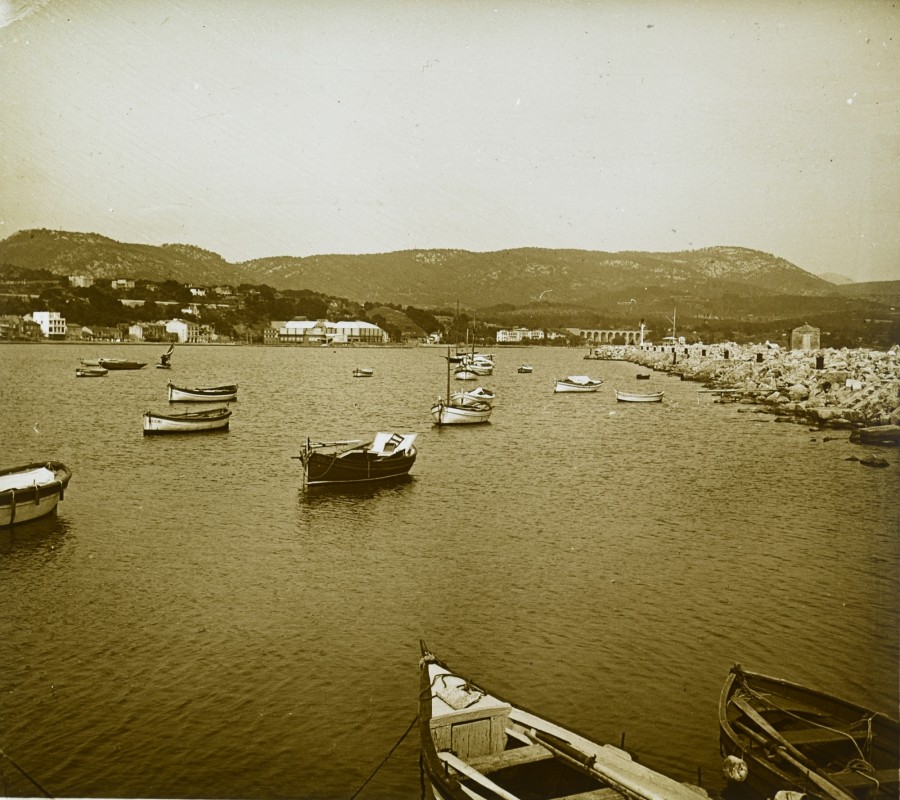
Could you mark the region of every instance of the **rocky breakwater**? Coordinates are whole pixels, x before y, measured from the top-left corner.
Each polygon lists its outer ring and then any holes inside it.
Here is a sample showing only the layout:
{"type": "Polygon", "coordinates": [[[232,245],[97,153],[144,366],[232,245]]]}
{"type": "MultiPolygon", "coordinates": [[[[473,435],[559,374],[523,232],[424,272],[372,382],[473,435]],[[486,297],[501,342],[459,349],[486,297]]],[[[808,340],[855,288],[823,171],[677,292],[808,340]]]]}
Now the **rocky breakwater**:
{"type": "Polygon", "coordinates": [[[824,427],[865,428],[871,426],[900,426],[900,346],[896,345],[886,351],[862,349],[825,349],[814,351],[785,350],[775,345],[741,345],[729,344],[660,346],[647,345],[612,348],[611,357],[632,361],[647,367],[680,375],[682,379],[702,382],[704,386],[740,401],[761,404],[780,414],[797,418],[824,427]]]}

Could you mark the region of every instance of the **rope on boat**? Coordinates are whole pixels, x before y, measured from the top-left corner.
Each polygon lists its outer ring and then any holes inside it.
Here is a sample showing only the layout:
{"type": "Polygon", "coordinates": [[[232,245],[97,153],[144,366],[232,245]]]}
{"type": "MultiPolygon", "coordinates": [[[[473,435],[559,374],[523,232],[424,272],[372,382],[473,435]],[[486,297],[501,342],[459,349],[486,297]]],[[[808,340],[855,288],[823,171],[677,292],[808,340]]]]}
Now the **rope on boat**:
{"type": "MultiPolygon", "coordinates": [[[[854,737],[846,731],[835,728],[794,713],[787,709],[780,706],[767,695],[764,696],[747,685],[746,681],[741,681],[741,689],[744,693],[805,724],[835,733],[848,739],[853,745],[859,755],[859,759],[853,759],[849,761],[841,772],[860,772],[868,777],[867,772],[874,772],[875,768],[868,760],[854,737]]],[[[873,738],[872,721],[878,712],[873,713],[860,719],[857,724],[863,722],[867,724],[866,750],[870,750],[873,738]]]]}
{"type": "Polygon", "coordinates": [[[30,775],[20,766],[6,753],[0,748],[0,756],[6,759],[26,778],[48,798],[53,798],[53,795],[48,792],[41,784],[30,775]]]}
{"type": "Polygon", "coordinates": [[[384,758],[375,769],[357,790],[350,796],[350,800],[354,800],[384,765],[417,723],[418,719],[418,713],[412,720],[408,727],[398,740],[388,752],[384,758]]]}

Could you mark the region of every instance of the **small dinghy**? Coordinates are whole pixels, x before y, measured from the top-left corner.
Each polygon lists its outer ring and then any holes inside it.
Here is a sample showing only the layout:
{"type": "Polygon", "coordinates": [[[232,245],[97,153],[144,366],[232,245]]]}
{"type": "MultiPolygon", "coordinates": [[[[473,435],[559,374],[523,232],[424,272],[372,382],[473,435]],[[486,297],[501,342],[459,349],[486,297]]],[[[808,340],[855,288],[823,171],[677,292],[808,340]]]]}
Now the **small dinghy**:
{"type": "Polygon", "coordinates": [[[0,470],[0,527],[26,522],[46,516],[56,509],[58,502],[64,499],[64,492],[72,476],[71,471],[64,464],[54,461],[32,463],[0,470]]]}

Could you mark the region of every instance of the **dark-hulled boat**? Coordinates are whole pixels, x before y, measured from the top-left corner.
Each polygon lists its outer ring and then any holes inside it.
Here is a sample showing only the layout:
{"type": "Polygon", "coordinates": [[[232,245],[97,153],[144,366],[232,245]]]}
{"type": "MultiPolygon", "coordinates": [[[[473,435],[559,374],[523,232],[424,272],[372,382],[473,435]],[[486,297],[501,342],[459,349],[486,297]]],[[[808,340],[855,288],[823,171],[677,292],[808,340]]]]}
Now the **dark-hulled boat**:
{"type": "Polygon", "coordinates": [[[720,696],[719,706],[720,748],[725,761],[725,775],[730,781],[744,783],[753,791],[764,797],[772,797],[782,791],[793,791],[821,800],[885,800],[898,797],[900,770],[900,723],[883,714],[796,683],[747,671],[736,665],[729,674],[720,696]]]}
{"type": "Polygon", "coordinates": [[[111,359],[101,358],[97,360],[99,366],[108,370],[139,370],[146,366],[146,362],[137,361],[125,359],[111,359]]]}
{"type": "Polygon", "coordinates": [[[417,451],[414,444],[417,434],[401,434],[390,432],[378,432],[372,441],[348,440],[329,442],[314,442],[308,439],[301,455],[293,457],[302,461],[306,485],[354,483],[377,481],[404,476],[408,474],[416,459],[417,451]]]}
{"type": "Polygon", "coordinates": [[[161,413],[147,411],[143,416],[143,435],[190,433],[196,433],[227,430],[232,413],[229,409],[222,407],[197,411],[161,413]]]}
{"type": "Polygon", "coordinates": [[[707,795],[703,789],[678,782],[634,761],[627,752],[610,744],[600,745],[573,731],[507,701],[459,675],[434,656],[421,641],[419,709],[418,719],[423,765],[436,800],[468,800],[499,797],[505,800],[619,800],[696,800],[707,795]]]}
{"type": "Polygon", "coordinates": [[[58,502],[64,499],[64,492],[72,476],[71,472],[62,462],[36,462],[0,470],[0,526],[4,526],[27,522],[48,515],[56,509],[58,502]]]}
{"type": "Polygon", "coordinates": [[[199,388],[178,387],[169,382],[167,386],[169,402],[230,402],[236,400],[238,388],[237,384],[228,384],[211,387],[199,388]]]}

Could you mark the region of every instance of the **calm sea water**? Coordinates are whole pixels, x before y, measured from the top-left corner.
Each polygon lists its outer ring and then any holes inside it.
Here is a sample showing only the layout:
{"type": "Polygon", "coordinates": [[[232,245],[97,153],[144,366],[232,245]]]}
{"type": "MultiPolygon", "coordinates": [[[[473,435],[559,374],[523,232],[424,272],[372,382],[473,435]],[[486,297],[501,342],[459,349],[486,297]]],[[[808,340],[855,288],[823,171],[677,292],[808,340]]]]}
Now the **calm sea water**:
{"type": "MultiPolygon", "coordinates": [[[[881,452],[893,464],[879,471],[846,459],[870,450],[734,405],[717,404],[694,385],[660,375],[636,385],[634,364],[584,361],[580,350],[543,348],[498,350],[496,373],[480,382],[499,396],[490,425],[433,428],[428,407],[447,388],[443,350],[178,347],[170,373],[152,368],[161,346],[0,346],[0,453],[4,466],[45,459],[63,460],[75,474],[56,517],[0,532],[0,747],[53,795],[66,797],[349,798],[370,777],[416,716],[418,639],[453,666],[492,689],[603,741],[624,742],[645,763],[682,780],[696,780],[698,767],[711,794],[722,789],[715,704],[732,663],[803,682],[895,714],[898,702],[899,465],[896,451],[881,452]],[[305,438],[364,438],[381,429],[419,432],[419,457],[408,482],[365,489],[303,491],[297,454],[305,438]],[[168,379],[183,385],[241,384],[229,433],[184,437],[143,437],[141,412],[165,408],[168,379]],[[73,376],[79,358],[100,356],[146,359],[147,369],[88,380],[73,376]],[[607,381],[597,395],[553,394],[553,378],[587,373],[607,381]],[[612,387],[666,390],[663,405],[616,405],[612,387]],[[373,367],[374,378],[353,379],[356,366],[373,367]],[[532,375],[516,374],[523,361],[535,365],[532,375]]],[[[416,731],[411,732],[363,790],[360,798],[420,797],[416,731]]],[[[6,760],[0,760],[0,791],[13,796],[40,794],[6,760]]]]}

